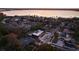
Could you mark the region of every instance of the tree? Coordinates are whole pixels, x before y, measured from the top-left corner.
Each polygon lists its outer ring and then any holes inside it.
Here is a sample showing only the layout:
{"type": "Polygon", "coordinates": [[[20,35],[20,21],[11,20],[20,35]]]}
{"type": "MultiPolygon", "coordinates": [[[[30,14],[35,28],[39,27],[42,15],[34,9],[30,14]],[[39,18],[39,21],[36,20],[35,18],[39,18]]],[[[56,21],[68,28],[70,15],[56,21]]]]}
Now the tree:
{"type": "Polygon", "coordinates": [[[74,35],[73,35],[77,42],[79,42],[79,31],[75,31],[74,35]]]}
{"type": "Polygon", "coordinates": [[[37,47],[35,47],[37,48],[33,50],[37,51],[55,51],[56,49],[52,46],[48,44],[44,44],[42,45],[41,45],[37,47]]]}
{"type": "Polygon", "coordinates": [[[17,49],[16,50],[21,48],[21,45],[19,40],[18,39],[18,35],[13,33],[10,33],[7,37],[9,44],[15,48],[13,49],[17,49]]]}
{"type": "Polygon", "coordinates": [[[2,35],[6,33],[6,29],[5,31],[3,24],[1,22],[4,18],[6,16],[2,13],[0,13],[0,31],[0,35],[2,35]]]}
{"type": "Polygon", "coordinates": [[[43,28],[44,24],[40,22],[38,23],[34,26],[31,28],[31,32],[32,31],[43,28]]]}
{"type": "Polygon", "coordinates": [[[0,44],[1,44],[1,48],[2,47],[6,50],[10,50],[8,51],[12,50],[10,51],[15,50],[21,50],[21,46],[20,42],[17,37],[19,36],[13,33],[11,33],[6,35],[5,35],[0,42],[3,42],[1,43],[0,44]]]}
{"type": "Polygon", "coordinates": [[[6,29],[5,29],[3,24],[0,23],[0,35],[2,35],[2,36],[7,34],[8,33],[6,29]]]}
{"type": "Polygon", "coordinates": [[[2,13],[0,13],[0,22],[3,20],[6,15],[5,15],[2,13]]]}
{"type": "Polygon", "coordinates": [[[58,40],[58,38],[59,34],[55,32],[53,38],[54,41],[58,40]]]}
{"type": "Polygon", "coordinates": [[[0,50],[6,47],[8,43],[6,39],[6,37],[1,37],[0,40],[0,50]]]}

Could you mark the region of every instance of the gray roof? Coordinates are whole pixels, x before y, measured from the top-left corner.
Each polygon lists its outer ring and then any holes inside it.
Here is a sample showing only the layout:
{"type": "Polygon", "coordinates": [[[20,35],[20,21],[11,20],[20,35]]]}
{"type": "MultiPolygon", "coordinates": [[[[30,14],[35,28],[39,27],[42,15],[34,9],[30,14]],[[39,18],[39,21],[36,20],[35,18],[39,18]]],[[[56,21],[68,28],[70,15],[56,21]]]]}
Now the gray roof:
{"type": "Polygon", "coordinates": [[[22,45],[23,46],[24,46],[28,45],[34,41],[33,38],[29,37],[24,37],[20,39],[20,41],[22,45]]]}

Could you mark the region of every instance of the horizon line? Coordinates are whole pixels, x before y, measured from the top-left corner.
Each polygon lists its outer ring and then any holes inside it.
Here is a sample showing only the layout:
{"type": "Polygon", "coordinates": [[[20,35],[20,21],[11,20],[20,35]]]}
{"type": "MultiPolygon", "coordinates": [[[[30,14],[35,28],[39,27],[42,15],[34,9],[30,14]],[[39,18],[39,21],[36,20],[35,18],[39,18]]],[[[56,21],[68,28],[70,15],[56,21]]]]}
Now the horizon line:
{"type": "Polygon", "coordinates": [[[79,8],[0,8],[1,9],[7,9],[20,10],[70,10],[79,11],[79,8]]]}

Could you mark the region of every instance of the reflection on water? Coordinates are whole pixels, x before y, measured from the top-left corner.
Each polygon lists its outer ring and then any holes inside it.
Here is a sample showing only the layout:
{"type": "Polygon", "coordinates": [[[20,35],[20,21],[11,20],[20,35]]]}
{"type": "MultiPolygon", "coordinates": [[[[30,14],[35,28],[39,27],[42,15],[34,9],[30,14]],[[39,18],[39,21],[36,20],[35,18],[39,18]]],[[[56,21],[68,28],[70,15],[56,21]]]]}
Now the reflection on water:
{"type": "Polygon", "coordinates": [[[2,12],[9,16],[20,15],[33,15],[44,16],[49,17],[53,16],[66,17],[78,17],[79,15],[79,11],[66,10],[65,11],[63,10],[14,10],[10,11],[4,11],[2,12]]]}

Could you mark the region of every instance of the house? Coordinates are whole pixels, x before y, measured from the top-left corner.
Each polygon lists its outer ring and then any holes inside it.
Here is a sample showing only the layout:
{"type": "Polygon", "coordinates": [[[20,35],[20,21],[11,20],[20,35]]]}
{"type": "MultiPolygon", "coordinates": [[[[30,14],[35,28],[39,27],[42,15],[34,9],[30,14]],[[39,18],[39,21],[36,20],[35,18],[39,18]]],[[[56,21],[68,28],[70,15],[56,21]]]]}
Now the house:
{"type": "Polygon", "coordinates": [[[20,40],[21,45],[24,47],[34,42],[34,39],[31,37],[22,37],[20,40]]]}
{"type": "Polygon", "coordinates": [[[44,43],[48,43],[46,44],[51,43],[51,41],[52,33],[50,32],[46,32],[43,36],[39,37],[39,40],[44,43]]]}
{"type": "Polygon", "coordinates": [[[70,32],[69,30],[65,28],[63,31],[63,32],[67,33],[71,33],[70,32]]]}
{"type": "Polygon", "coordinates": [[[37,42],[41,42],[42,39],[40,38],[44,37],[42,36],[46,34],[45,33],[43,30],[39,30],[35,31],[33,34],[32,32],[32,36],[37,42]]]}
{"type": "Polygon", "coordinates": [[[14,21],[18,21],[20,19],[16,18],[15,17],[14,21]]]}
{"type": "Polygon", "coordinates": [[[33,33],[31,34],[34,36],[38,37],[42,35],[43,32],[44,34],[44,31],[40,30],[38,30],[33,33]]]}
{"type": "Polygon", "coordinates": [[[59,39],[61,40],[57,40],[57,42],[53,43],[55,45],[60,47],[64,47],[64,45],[65,45],[63,40],[59,39]]]}
{"type": "Polygon", "coordinates": [[[32,34],[34,38],[38,41],[39,41],[43,43],[51,44],[51,38],[53,34],[54,33],[49,32],[45,32],[41,30],[38,30],[33,33],[32,34]]]}

